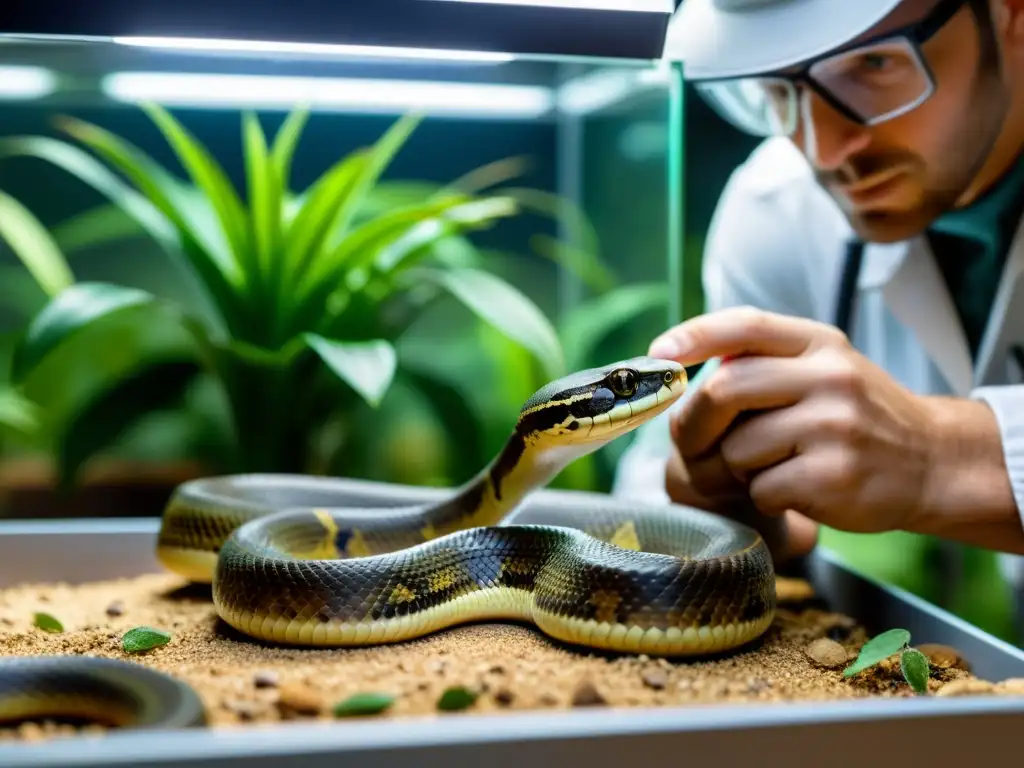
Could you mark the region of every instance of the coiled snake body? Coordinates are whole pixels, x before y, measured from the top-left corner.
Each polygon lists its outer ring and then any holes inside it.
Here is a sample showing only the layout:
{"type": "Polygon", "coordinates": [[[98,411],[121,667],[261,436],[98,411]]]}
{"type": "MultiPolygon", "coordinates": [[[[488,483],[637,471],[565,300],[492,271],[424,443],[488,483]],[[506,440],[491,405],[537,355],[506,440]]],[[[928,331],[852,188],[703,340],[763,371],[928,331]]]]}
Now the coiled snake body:
{"type": "Polygon", "coordinates": [[[765,541],[750,527],[694,509],[672,505],[643,505],[597,493],[539,490],[570,462],[601,447],[667,409],[686,389],[685,369],[671,361],[642,357],[575,373],[544,386],[526,402],[502,452],[454,493],[329,478],[265,474],[205,478],[180,485],[164,512],[156,553],[166,567],[194,581],[210,582],[218,616],[240,632],[263,641],[322,647],[356,646],[407,641],[466,621],[525,619],[556,640],[608,651],[677,656],[722,652],[761,636],[775,617],[775,577],[765,541]]]}

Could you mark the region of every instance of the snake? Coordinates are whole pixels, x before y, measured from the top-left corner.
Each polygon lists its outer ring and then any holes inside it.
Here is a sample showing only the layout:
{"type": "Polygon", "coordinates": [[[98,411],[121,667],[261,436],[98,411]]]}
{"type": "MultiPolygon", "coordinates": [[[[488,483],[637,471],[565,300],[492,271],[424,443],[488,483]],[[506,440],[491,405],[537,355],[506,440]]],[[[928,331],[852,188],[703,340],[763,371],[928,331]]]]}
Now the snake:
{"type": "MultiPolygon", "coordinates": [[[[664,412],[688,390],[686,368],[672,360],[640,356],[570,373],[543,386],[525,401],[502,447],[473,476],[451,490],[319,475],[259,472],[199,477],[177,485],[163,510],[155,554],[165,568],[192,582],[209,584],[216,613],[231,628],[256,641],[312,648],[346,648],[407,642],[463,624],[485,621],[516,621],[530,623],[553,640],[592,651],[684,657],[726,652],[757,639],[773,624],[776,607],[775,574],[767,543],[754,527],[694,507],[673,503],[642,502],[595,491],[544,488],[572,462],[605,446],[664,412]]],[[[194,702],[179,690],[190,716],[164,714],[165,722],[198,722],[194,702]]],[[[104,678],[104,670],[81,658],[76,669],[104,678]]],[[[6,705],[0,692],[0,718],[6,705]]],[[[56,673],[41,666],[38,674],[56,673]]]]}

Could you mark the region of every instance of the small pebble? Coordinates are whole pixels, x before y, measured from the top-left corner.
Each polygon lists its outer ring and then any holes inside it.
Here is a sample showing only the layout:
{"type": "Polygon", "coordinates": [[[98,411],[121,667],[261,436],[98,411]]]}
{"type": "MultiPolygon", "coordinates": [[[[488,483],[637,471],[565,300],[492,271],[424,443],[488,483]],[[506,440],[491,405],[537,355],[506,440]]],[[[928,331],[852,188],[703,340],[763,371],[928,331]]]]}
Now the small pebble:
{"type": "Polygon", "coordinates": [[[658,668],[644,670],[642,677],[643,681],[646,686],[655,690],[661,690],[666,687],[668,680],[668,676],[664,669],[658,668]]]}
{"type": "Polygon", "coordinates": [[[804,652],[815,664],[827,668],[835,668],[846,664],[849,656],[845,648],[835,641],[825,638],[819,638],[805,647],[804,652]]]}
{"type": "Polygon", "coordinates": [[[969,671],[969,665],[955,648],[945,645],[933,643],[927,643],[916,646],[919,651],[929,658],[930,663],[935,667],[941,669],[947,669],[954,668],[969,671]]]}
{"type": "Polygon", "coordinates": [[[276,672],[269,670],[263,670],[256,673],[252,679],[256,688],[272,688],[277,687],[279,680],[279,676],[276,672]]]}
{"type": "Polygon", "coordinates": [[[501,706],[508,706],[512,704],[515,698],[514,693],[507,688],[502,688],[495,692],[494,699],[501,706]]]}
{"type": "Polygon", "coordinates": [[[277,705],[282,716],[303,715],[317,715],[323,708],[323,698],[315,691],[307,687],[293,684],[287,684],[280,687],[280,693],[277,705]]]}
{"type": "Polygon", "coordinates": [[[265,707],[260,703],[249,700],[241,699],[233,699],[224,701],[224,707],[238,716],[239,720],[248,721],[255,720],[265,707]]]}
{"type": "Polygon", "coordinates": [[[607,701],[604,697],[592,682],[588,680],[580,684],[575,690],[572,697],[572,705],[578,707],[606,705],[607,701]]]}
{"type": "Polygon", "coordinates": [[[105,611],[108,616],[115,617],[123,615],[125,609],[122,601],[118,600],[111,603],[107,606],[105,611]]]}

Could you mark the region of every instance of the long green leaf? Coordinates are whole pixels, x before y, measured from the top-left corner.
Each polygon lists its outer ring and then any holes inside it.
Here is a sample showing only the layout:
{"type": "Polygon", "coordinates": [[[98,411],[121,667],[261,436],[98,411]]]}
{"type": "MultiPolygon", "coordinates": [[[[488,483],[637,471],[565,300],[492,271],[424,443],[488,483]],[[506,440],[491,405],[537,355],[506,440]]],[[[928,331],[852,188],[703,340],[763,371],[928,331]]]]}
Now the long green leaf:
{"type": "Polygon", "coordinates": [[[255,257],[250,247],[245,213],[241,201],[222,168],[206,149],[167,109],[155,104],[144,104],[143,108],[161,131],[195,184],[206,195],[217,214],[226,239],[237,263],[236,275],[242,283],[256,272],[255,257]]]}
{"type": "Polygon", "coordinates": [[[362,168],[351,195],[346,198],[339,211],[334,223],[334,233],[338,236],[343,236],[347,231],[351,222],[363,204],[366,198],[399,151],[422,120],[422,116],[416,113],[408,113],[397,119],[379,139],[367,155],[368,162],[362,168]]]}
{"type": "Polygon", "coordinates": [[[617,284],[617,279],[612,271],[593,253],[563,239],[552,237],[542,233],[537,233],[530,238],[530,245],[537,254],[551,261],[563,269],[577,276],[594,291],[606,291],[611,289],[617,284]]]}
{"type": "Polygon", "coordinates": [[[0,190],[0,238],[6,241],[42,289],[51,297],[74,282],[74,277],[62,253],[45,227],[28,209],[12,196],[0,190]]]}
{"type": "Polygon", "coordinates": [[[453,198],[434,202],[416,204],[390,211],[353,229],[345,239],[331,252],[314,265],[299,288],[301,296],[324,281],[337,285],[343,279],[345,270],[367,266],[373,260],[381,247],[393,241],[409,230],[411,226],[432,218],[464,202],[466,198],[453,198]]]}
{"type": "Polygon", "coordinates": [[[309,111],[307,107],[301,107],[291,111],[276,134],[271,153],[272,161],[283,190],[289,190],[291,182],[291,166],[295,150],[309,116],[309,111]]]}
{"type": "Polygon", "coordinates": [[[420,121],[419,116],[405,115],[394,122],[372,148],[355,152],[336,166],[339,179],[335,181],[334,172],[329,172],[332,183],[317,186],[307,204],[311,212],[307,217],[305,209],[298,215],[289,230],[289,249],[288,262],[296,277],[300,277],[317,261],[317,257],[327,245],[330,236],[342,237],[372,187],[420,121]],[[351,175],[341,173],[344,168],[351,169],[351,175]]]}
{"type": "Polygon", "coordinates": [[[222,237],[214,237],[206,230],[197,227],[192,217],[195,209],[195,200],[191,193],[147,155],[126,141],[99,127],[73,118],[58,119],[58,125],[67,133],[87,146],[128,177],[144,195],[146,200],[160,212],[176,229],[183,246],[182,250],[213,300],[222,317],[231,329],[239,328],[242,315],[236,297],[243,282],[243,278],[222,237]]]}
{"type": "Polygon", "coordinates": [[[143,361],[138,368],[99,392],[80,408],[66,424],[57,442],[57,468],[59,485],[66,488],[73,485],[83,464],[89,459],[110,447],[143,417],[157,411],[180,407],[186,390],[202,370],[194,360],[143,361]]]}
{"type": "Polygon", "coordinates": [[[310,293],[300,294],[299,309],[294,318],[292,327],[302,329],[308,324],[331,333],[345,326],[345,313],[366,305],[368,300],[376,301],[388,294],[401,281],[400,274],[418,264],[423,257],[434,252],[438,245],[455,235],[489,226],[500,217],[514,214],[515,210],[512,202],[500,197],[469,202],[451,209],[438,216],[421,221],[409,227],[404,233],[400,231],[379,249],[361,252],[357,264],[314,285],[310,293]],[[372,294],[367,283],[375,276],[379,278],[372,294]],[[364,261],[371,258],[374,264],[363,266],[364,261]],[[364,301],[355,301],[359,295],[364,301]]]}
{"type": "Polygon", "coordinates": [[[435,269],[419,267],[408,274],[412,279],[429,281],[439,284],[479,317],[507,337],[517,342],[530,351],[543,367],[545,376],[555,378],[565,374],[565,357],[555,328],[537,305],[511,284],[486,271],[471,269],[435,269]]]}
{"type": "Polygon", "coordinates": [[[309,346],[337,377],[349,385],[371,406],[377,407],[392,384],[397,366],[397,357],[394,347],[386,340],[375,340],[367,342],[350,342],[331,340],[316,334],[308,333],[303,335],[309,346]]]}
{"type": "Polygon", "coordinates": [[[154,295],[142,290],[104,283],[82,282],[74,285],[55,296],[32,320],[14,350],[10,375],[15,383],[19,383],[45,359],[59,347],[91,324],[110,316],[139,306],[155,304],[158,300],[154,295]]]}
{"type": "Polygon", "coordinates": [[[284,268],[288,271],[282,274],[281,291],[287,291],[300,280],[307,266],[322,247],[335,219],[339,213],[342,202],[355,186],[358,173],[369,161],[362,152],[354,152],[324,172],[311,189],[301,208],[291,221],[285,236],[284,268]]]}
{"type": "MultiPolygon", "coordinates": [[[[55,241],[62,251],[69,256],[77,251],[100,245],[108,245],[115,242],[145,237],[148,233],[146,228],[133,216],[118,204],[106,204],[74,215],[53,227],[51,233],[55,241]]],[[[157,214],[156,218],[162,222],[166,221],[157,214]]]]}
{"type": "Polygon", "coordinates": [[[492,197],[469,201],[440,211],[435,217],[420,222],[409,230],[402,238],[378,253],[373,261],[374,270],[380,273],[393,273],[411,265],[414,256],[421,252],[424,244],[432,245],[442,238],[447,238],[453,234],[492,226],[499,219],[513,216],[519,211],[515,201],[509,198],[492,197]]]}
{"type": "Polygon", "coordinates": [[[270,278],[272,271],[272,260],[277,256],[280,245],[282,212],[281,208],[282,192],[276,168],[269,155],[265,136],[255,114],[247,111],[243,116],[243,142],[247,173],[250,213],[248,219],[250,227],[249,236],[255,247],[259,273],[262,278],[270,278]]]}
{"type": "Polygon", "coordinates": [[[571,308],[563,318],[559,328],[561,342],[567,353],[569,370],[573,370],[589,366],[599,346],[606,336],[627,322],[644,313],[667,304],[669,296],[668,288],[661,283],[625,285],[571,308]]]}
{"type": "Polygon", "coordinates": [[[528,158],[520,156],[514,156],[493,161],[480,166],[451,182],[450,187],[471,194],[476,194],[503,181],[507,181],[528,172],[530,164],[528,158]]]}
{"type": "Polygon", "coordinates": [[[538,189],[511,187],[497,189],[494,193],[514,198],[522,209],[549,216],[567,230],[567,242],[560,241],[555,244],[541,236],[534,239],[534,245],[539,254],[554,260],[562,266],[576,272],[597,290],[606,290],[616,283],[616,278],[600,258],[600,239],[593,225],[582,209],[565,196],[538,189]]]}
{"type": "MultiPolygon", "coordinates": [[[[66,142],[46,137],[14,136],[0,139],[0,157],[35,157],[62,169],[99,192],[139,223],[142,228],[161,245],[170,250],[177,246],[177,235],[172,224],[149,199],[127,185],[99,161],[79,148],[66,142]]],[[[91,135],[87,125],[72,121],[67,124],[75,132],[85,129],[87,134],[91,135]]]]}
{"type": "Polygon", "coordinates": [[[0,427],[19,436],[30,437],[35,435],[40,426],[39,410],[36,404],[11,387],[0,387],[0,427]]]}

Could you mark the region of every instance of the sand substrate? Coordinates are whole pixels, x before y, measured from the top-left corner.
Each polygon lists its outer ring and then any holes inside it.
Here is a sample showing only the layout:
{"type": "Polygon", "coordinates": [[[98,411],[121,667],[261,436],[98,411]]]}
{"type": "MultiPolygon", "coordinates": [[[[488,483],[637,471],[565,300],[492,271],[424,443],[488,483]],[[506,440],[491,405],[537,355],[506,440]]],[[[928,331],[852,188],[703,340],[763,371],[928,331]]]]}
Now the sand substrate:
{"type": "MultiPolygon", "coordinates": [[[[79,654],[126,659],[167,672],[195,687],[206,707],[210,727],[242,727],[284,720],[334,718],[333,705],[358,692],[381,692],[395,696],[393,704],[374,718],[430,714],[447,717],[506,710],[553,710],[577,707],[667,706],[700,703],[830,700],[872,696],[913,697],[894,658],[854,678],[843,678],[842,671],[868,637],[851,618],[821,609],[804,581],[779,579],[780,608],[774,624],[760,640],[730,655],[692,660],[668,660],[604,654],[561,645],[530,626],[511,624],[468,625],[404,644],[361,649],[317,650],[265,646],[235,633],[217,617],[207,588],[188,587],[176,576],[152,575],[134,579],[78,585],[27,585],[0,591],[0,647],[5,655],[79,654]],[[154,627],[171,633],[170,643],[142,653],[127,654],[120,643],[125,632],[136,626],[154,627]],[[461,686],[476,696],[470,706],[455,712],[437,707],[443,692],[461,686]],[[63,632],[48,632],[33,625],[36,612],[48,612],[63,624],[63,632]]],[[[925,637],[912,640],[932,661],[929,693],[940,695],[983,693],[1024,694],[1024,680],[978,681],[954,648],[928,645],[925,637]]],[[[75,732],[70,725],[34,722],[6,727],[0,737],[32,739],[75,732]]]]}

